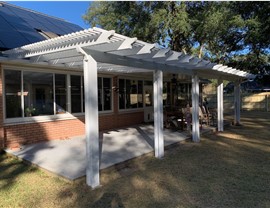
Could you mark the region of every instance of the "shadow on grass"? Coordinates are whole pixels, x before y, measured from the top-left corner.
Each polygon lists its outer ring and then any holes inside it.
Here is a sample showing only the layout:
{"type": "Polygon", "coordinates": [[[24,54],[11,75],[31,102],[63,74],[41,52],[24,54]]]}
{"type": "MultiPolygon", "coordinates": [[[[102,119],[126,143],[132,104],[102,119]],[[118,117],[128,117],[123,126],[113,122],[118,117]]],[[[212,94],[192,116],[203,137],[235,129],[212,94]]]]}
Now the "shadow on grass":
{"type": "Polygon", "coordinates": [[[2,152],[1,154],[0,152],[0,182],[1,180],[0,187],[0,192],[2,188],[3,189],[7,189],[11,187],[15,184],[17,179],[19,176],[28,172],[32,172],[37,170],[38,169],[34,167],[26,164],[19,160],[2,152]]]}
{"type": "Polygon", "coordinates": [[[190,142],[184,142],[177,147],[168,150],[165,154],[165,158],[161,160],[150,157],[143,161],[132,164],[137,167],[133,173],[126,176],[121,175],[119,172],[110,171],[101,175],[103,186],[93,191],[84,185],[84,179],[79,183],[70,191],[78,194],[73,202],[73,206],[80,204],[81,207],[120,207],[124,206],[129,207],[237,207],[270,207],[270,196],[270,180],[269,176],[270,172],[270,150],[268,145],[270,138],[269,134],[266,130],[263,134],[258,134],[257,128],[267,129],[269,123],[267,118],[256,121],[256,117],[252,117],[251,122],[249,118],[243,120],[243,127],[230,127],[223,133],[214,134],[203,137],[201,143],[197,144],[190,142]],[[82,185],[84,187],[81,192],[77,192],[82,185]]]}
{"type": "Polygon", "coordinates": [[[57,187],[47,188],[41,191],[45,195],[39,205],[53,207],[57,201],[57,207],[175,207],[270,207],[270,177],[270,151],[269,146],[263,144],[269,142],[270,138],[268,131],[256,131],[256,126],[263,126],[266,130],[268,126],[268,115],[257,115],[261,117],[265,116],[266,119],[256,121],[254,116],[251,124],[248,116],[246,122],[243,117],[243,127],[229,127],[224,133],[220,133],[204,136],[199,144],[188,141],[184,142],[177,146],[166,151],[164,159],[160,160],[153,157],[154,156],[141,158],[132,162],[123,170],[106,170],[101,173],[101,187],[97,189],[93,190],[85,184],[85,177],[71,184],[65,183],[61,183],[57,187]],[[47,195],[52,192],[52,196],[47,195]]]}

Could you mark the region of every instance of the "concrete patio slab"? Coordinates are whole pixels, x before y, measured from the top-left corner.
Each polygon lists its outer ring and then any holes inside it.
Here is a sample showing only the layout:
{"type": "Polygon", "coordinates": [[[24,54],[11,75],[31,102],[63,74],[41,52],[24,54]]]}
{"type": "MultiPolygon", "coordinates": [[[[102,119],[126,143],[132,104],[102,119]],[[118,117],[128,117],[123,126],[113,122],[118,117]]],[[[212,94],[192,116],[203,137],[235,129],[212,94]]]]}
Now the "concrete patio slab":
{"type": "MultiPolygon", "coordinates": [[[[20,150],[14,151],[7,149],[6,152],[10,153],[20,158],[30,162],[44,169],[57,174],[71,180],[74,180],[85,175],[86,169],[86,165],[85,136],[79,136],[64,140],[53,140],[25,146],[20,150]]],[[[153,142],[154,134],[154,130],[153,125],[139,125],[131,127],[104,132],[100,133],[100,148],[101,152],[100,159],[101,157],[100,169],[103,169],[133,158],[140,156],[153,151],[154,140],[153,142]]],[[[164,131],[164,136],[165,146],[188,139],[186,134],[166,129],[164,131]]]]}

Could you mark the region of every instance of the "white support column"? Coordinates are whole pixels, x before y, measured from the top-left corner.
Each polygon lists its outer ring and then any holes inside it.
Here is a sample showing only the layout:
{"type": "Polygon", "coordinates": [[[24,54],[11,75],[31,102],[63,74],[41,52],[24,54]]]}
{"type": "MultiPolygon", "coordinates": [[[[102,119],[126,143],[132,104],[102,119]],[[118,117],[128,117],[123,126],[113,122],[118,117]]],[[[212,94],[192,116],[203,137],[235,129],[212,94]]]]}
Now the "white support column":
{"type": "Polygon", "coordinates": [[[224,112],[223,105],[223,80],[219,79],[218,81],[217,94],[217,107],[218,119],[217,117],[218,121],[217,123],[218,129],[218,131],[222,131],[224,130],[223,115],[223,110],[224,112]]]}
{"type": "Polygon", "coordinates": [[[97,79],[98,81],[97,72],[97,63],[90,55],[84,54],[84,74],[85,108],[85,120],[86,142],[86,181],[88,185],[94,188],[100,185],[99,170],[100,163],[99,152],[99,128],[98,105],[98,86],[97,79]]]}
{"type": "Polygon", "coordinates": [[[234,84],[234,104],[235,120],[234,118],[235,122],[234,120],[235,125],[240,125],[240,104],[241,106],[240,101],[241,101],[240,92],[240,81],[235,81],[234,84]]]}
{"type": "Polygon", "coordinates": [[[200,137],[199,120],[199,81],[198,74],[197,76],[196,74],[192,76],[192,138],[193,142],[198,142],[200,141],[200,137]]]}
{"type": "Polygon", "coordinates": [[[164,157],[164,146],[163,127],[163,95],[162,97],[163,91],[163,72],[160,70],[155,70],[153,75],[154,85],[154,143],[155,153],[155,157],[160,158],[164,157]]]}
{"type": "Polygon", "coordinates": [[[71,78],[69,73],[66,78],[67,84],[67,89],[66,87],[67,93],[67,110],[70,114],[71,112],[71,78]]]}

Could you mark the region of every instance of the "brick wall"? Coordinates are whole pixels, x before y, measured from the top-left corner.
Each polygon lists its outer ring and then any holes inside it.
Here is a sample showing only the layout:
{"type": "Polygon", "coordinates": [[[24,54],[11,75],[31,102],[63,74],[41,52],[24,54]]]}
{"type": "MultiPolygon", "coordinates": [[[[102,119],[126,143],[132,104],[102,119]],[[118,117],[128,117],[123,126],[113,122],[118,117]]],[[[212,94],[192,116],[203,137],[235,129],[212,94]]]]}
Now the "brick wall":
{"type": "MultiPolygon", "coordinates": [[[[21,145],[35,143],[48,140],[61,139],[67,139],[71,137],[85,134],[85,124],[84,117],[73,119],[56,121],[44,122],[29,123],[12,125],[7,125],[3,127],[3,120],[2,103],[0,103],[1,106],[0,111],[0,119],[2,131],[1,131],[5,140],[4,146],[13,148],[17,148],[21,145]]],[[[100,130],[107,130],[116,128],[125,127],[141,123],[144,121],[144,115],[143,111],[131,112],[124,113],[118,111],[118,92],[113,90],[113,97],[114,105],[113,113],[107,114],[101,114],[99,117],[99,126],[100,130]]],[[[117,77],[113,77],[113,86],[117,86],[117,77]]],[[[0,86],[2,87],[2,83],[0,86]]]]}
{"type": "Polygon", "coordinates": [[[3,122],[3,93],[2,86],[3,88],[2,83],[2,68],[0,63],[0,152],[1,150],[4,146],[4,137],[3,122]]]}
{"type": "MultiPolygon", "coordinates": [[[[40,122],[24,124],[10,125],[4,126],[4,130],[5,144],[6,147],[16,148],[21,145],[35,143],[48,140],[61,139],[67,139],[71,137],[85,134],[85,127],[84,118],[79,119],[74,119],[57,121],[45,122],[40,122]]],[[[99,120],[99,124],[100,130],[107,130],[115,128],[124,127],[136,124],[143,123],[143,112],[137,112],[135,113],[131,113],[116,115],[104,115],[100,116],[99,120]]]]}
{"type": "Polygon", "coordinates": [[[84,122],[78,119],[74,119],[70,120],[66,120],[47,122],[31,123],[25,124],[21,124],[5,126],[4,129],[5,142],[5,146],[10,147],[19,147],[19,145],[34,143],[46,140],[61,139],[66,139],[73,136],[80,135],[84,134],[84,122]]]}

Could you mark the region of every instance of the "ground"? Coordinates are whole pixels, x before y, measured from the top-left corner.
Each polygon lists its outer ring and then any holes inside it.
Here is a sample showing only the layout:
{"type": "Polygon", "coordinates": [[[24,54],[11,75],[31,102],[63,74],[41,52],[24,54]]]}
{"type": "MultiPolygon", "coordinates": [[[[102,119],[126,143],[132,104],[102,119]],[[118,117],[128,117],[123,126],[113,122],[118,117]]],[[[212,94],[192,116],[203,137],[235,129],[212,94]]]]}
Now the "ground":
{"type": "Polygon", "coordinates": [[[270,207],[270,135],[269,131],[270,113],[262,112],[245,112],[242,121],[242,126],[232,126],[225,128],[224,132],[204,136],[199,144],[186,141],[174,147],[166,150],[164,159],[160,160],[155,158],[151,154],[137,159],[129,163],[122,169],[116,167],[105,170],[101,173],[101,182],[102,186],[94,190],[85,185],[85,177],[74,182],[70,182],[26,164],[4,154],[0,154],[0,207],[270,207]]]}

